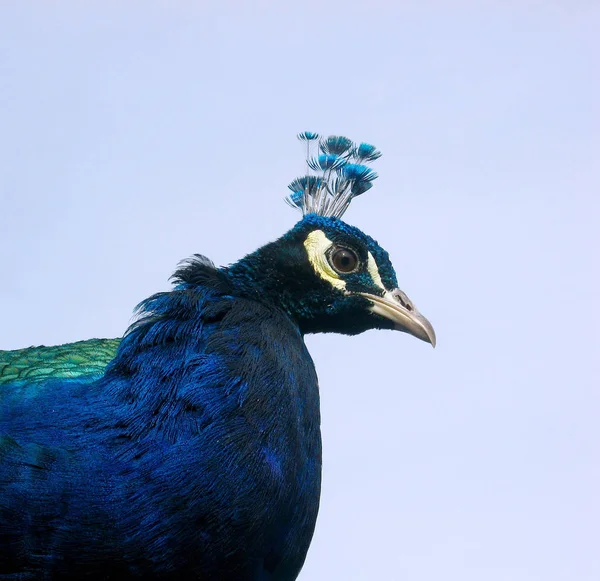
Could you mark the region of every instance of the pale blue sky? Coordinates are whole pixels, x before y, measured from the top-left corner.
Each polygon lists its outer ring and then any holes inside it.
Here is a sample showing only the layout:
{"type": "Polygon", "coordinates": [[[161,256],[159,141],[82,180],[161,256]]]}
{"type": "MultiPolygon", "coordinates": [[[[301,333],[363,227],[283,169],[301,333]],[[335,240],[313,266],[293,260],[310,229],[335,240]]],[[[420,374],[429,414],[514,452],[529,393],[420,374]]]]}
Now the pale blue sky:
{"type": "Polygon", "coordinates": [[[514,581],[597,581],[600,577],[599,359],[600,91],[600,4],[591,1],[535,2],[260,2],[4,2],[0,4],[0,314],[0,349],[121,335],[137,302],[167,285],[177,261],[197,251],[224,265],[287,231],[299,217],[281,201],[289,181],[303,170],[302,151],[294,136],[305,129],[374,142],[383,152],[376,187],[354,203],[344,218],[376,238],[391,253],[401,286],[436,326],[438,349],[402,334],[376,331],[352,338],[331,335],[307,338],[322,383],[324,486],[318,526],[301,580],[514,581]]]}

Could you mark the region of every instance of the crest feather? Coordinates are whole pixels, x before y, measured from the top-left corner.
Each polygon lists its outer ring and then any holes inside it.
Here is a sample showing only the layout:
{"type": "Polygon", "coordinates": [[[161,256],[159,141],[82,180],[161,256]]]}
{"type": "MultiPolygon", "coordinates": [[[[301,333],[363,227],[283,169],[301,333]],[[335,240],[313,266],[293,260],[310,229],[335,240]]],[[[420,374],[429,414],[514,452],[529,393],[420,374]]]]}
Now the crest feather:
{"type": "Polygon", "coordinates": [[[341,217],[347,209],[353,198],[364,193],[372,187],[372,183],[377,177],[377,173],[366,164],[379,158],[382,154],[373,145],[366,143],[356,144],[346,137],[340,136],[320,137],[318,133],[304,132],[298,134],[298,138],[306,144],[307,175],[296,178],[288,186],[292,193],[286,197],[286,202],[293,207],[302,211],[303,215],[314,214],[326,217],[341,217]]]}

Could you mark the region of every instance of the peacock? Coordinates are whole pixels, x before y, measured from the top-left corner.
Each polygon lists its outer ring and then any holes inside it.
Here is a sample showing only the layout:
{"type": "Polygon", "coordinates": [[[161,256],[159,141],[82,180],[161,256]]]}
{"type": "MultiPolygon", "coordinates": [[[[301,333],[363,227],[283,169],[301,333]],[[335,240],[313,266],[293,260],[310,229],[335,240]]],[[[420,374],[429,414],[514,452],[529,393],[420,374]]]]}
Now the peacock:
{"type": "Polygon", "coordinates": [[[304,341],[305,334],[331,332],[353,335],[375,328],[404,331],[435,346],[434,328],[400,289],[387,252],[374,239],[340,219],[353,199],[369,190],[377,176],[370,164],[382,155],[373,145],[305,131],[298,136],[306,148],[307,173],[291,182],[287,202],[303,216],[289,232],[230,265],[218,268],[203,255],[195,255],[177,266],[171,291],[154,294],[138,305],[134,321],[121,339],[96,339],[52,347],[43,346],[0,352],[0,580],[136,580],[292,581],[297,578],[309,548],[319,508],[321,476],[321,451],[319,389],[315,368],[304,341]]]}

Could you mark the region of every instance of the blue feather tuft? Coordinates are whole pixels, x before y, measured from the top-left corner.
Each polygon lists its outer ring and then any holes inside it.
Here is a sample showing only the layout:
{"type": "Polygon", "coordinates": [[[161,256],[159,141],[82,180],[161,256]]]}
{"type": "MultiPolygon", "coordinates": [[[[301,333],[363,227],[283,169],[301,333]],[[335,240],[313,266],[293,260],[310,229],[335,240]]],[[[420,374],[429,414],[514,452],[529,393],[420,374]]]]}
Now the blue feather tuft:
{"type": "Polygon", "coordinates": [[[355,155],[357,160],[362,162],[367,161],[373,161],[381,157],[381,152],[372,145],[367,143],[362,143],[356,148],[355,155]]]}
{"type": "Polygon", "coordinates": [[[316,171],[323,170],[330,170],[339,168],[343,166],[347,163],[346,160],[336,155],[323,154],[318,156],[318,158],[308,160],[308,164],[310,168],[316,171]]]}
{"type": "Polygon", "coordinates": [[[292,204],[294,206],[301,209],[304,196],[304,190],[294,191],[288,198],[292,204]]]}
{"type": "Polygon", "coordinates": [[[352,196],[355,197],[365,192],[370,189],[373,185],[372,181],[358,181],[360,182],[355,182],[351,189],[352,196]]]}
{"type": "Polygon", "coordinates": [[[342,170],[343,175],[346,179],[360,181],[371,181],[377,178],[377,173],[366,165],[358,164],[347,164],[342,170]]]}
{"type": "Polygon", "coordinates": [[[310,141],[315,140],[319,138],[319,134],[318,133],[310,132],[306,131],[308,132],[302,132],[297,135],[298,139],[305,141],[310,141]]]}
{"type": "Polygon", "coordinates": [[[320,144],[320,148],[324,153],[329,154],[338,155],[342,155],[352,150],[355,144],[349,139],[343,136],[331,136],[324,140],[320,144]]]}
{"type": "Polygon", "coordinates": [[[322,184],[322,179],[317,176],[303,176],[293,180],[287,187],[294,192],[302,192],[307,191],[310,193],[314,193],[318,187],[322,184]]]}

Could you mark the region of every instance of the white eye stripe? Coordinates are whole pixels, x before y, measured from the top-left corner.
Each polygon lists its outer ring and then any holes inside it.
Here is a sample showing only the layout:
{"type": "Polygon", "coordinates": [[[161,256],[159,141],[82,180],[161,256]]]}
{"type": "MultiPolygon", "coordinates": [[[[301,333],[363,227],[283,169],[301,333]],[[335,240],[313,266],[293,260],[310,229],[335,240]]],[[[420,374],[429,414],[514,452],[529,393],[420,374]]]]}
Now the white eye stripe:
{"type": "Polygon", "coordinates": [[[376,261],[372,254],[369,251],[368,254],[367,269],[375,285],[385,291],[387,290],[383,284],[376,261]]]}
{"type": "Polygon", "coordinates": [[[333,247],[333,242],[329,240],[323,231],[319,230],[315,230],[308,235],[304,243],[305,248],[310,262],[318,276],[329,282],[332,286],[341,290],[345,290],[346,286],[346,282],[339,278],[327,259],[327,252],[332,245],[333,247]]]}

